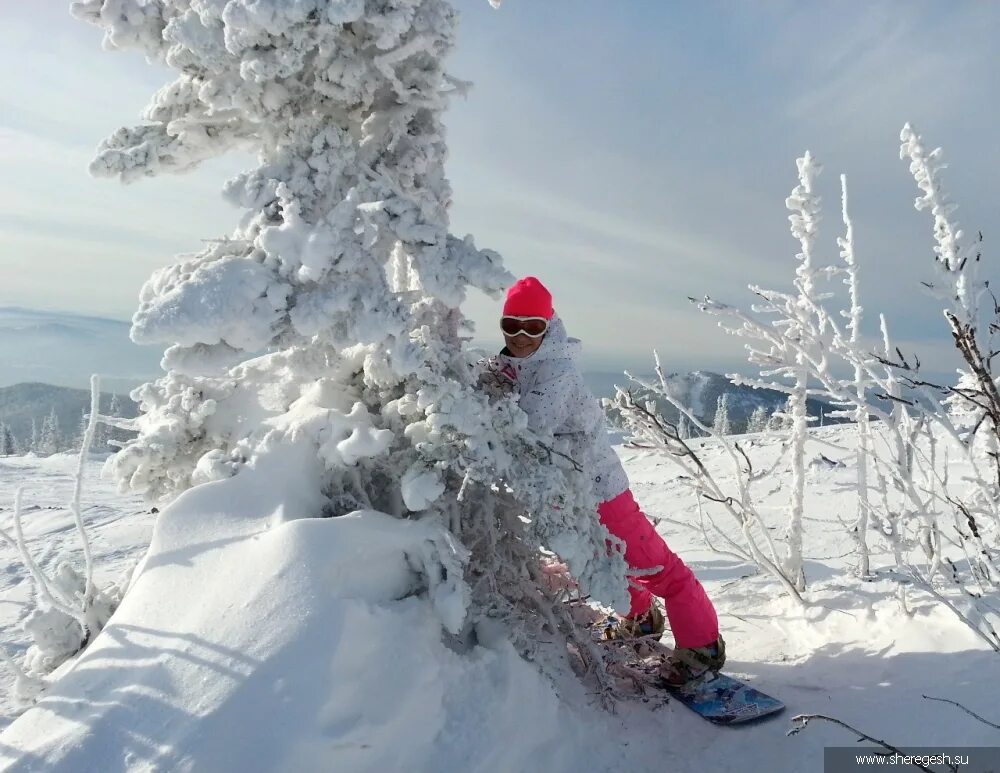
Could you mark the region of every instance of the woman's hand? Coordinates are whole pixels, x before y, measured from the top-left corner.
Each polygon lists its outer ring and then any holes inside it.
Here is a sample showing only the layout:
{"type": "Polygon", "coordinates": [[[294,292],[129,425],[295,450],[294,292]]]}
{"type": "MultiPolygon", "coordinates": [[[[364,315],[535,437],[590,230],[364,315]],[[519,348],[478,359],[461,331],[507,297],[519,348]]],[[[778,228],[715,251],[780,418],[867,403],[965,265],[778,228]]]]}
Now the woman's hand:
{"type": "Polygon", "coordinates": [[[481,369],[477,379],[477,387],[491,397],[507,396],[515,392],[517,387],[516,372],[511,365],[498,356],[496,356],[478,361],[481,369]]]}

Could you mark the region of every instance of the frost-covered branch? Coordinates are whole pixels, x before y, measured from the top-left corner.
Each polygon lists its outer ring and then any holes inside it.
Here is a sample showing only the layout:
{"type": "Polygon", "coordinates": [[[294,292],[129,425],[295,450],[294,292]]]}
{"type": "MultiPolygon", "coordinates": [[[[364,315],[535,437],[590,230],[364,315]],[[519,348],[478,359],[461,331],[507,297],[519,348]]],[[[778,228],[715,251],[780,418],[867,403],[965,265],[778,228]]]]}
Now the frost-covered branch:
{"type": "MultiPolygon", "coordinates": [[[[869,382],[865,370],[859,362],[854,364],[854,386],[857,399],[852,416],[857,428],[856,468],[857,472],[857,514],[854,532],[857,549],[857,574],[863,578],[870,577],[870,551],[868,543],[868,533],[870,517],[870,504],[868,498],[868,475],[870,436],[869,412],[867,408],[867,391],[869,382]]],[[[849,288],[850,310],[842,313],[848,320],[847,329],[850,334],[849,343],[855,349],[859,346],[863,313],[860,292],[860,271],[855,249],[853,224],[849,215],[846,175],[841,175],[842,207],[842,217],[845,228],[844,236],[838,239],[840,254],[845,264],[845,283],[849,288]]]]}
{"type": "Polygon", "coordinates": [[[74,606],[71,599],[64,596],[58,588],[43,571],[34,559],[27,545],[23,530],[22,519],[22,509],[23,487],[15,491],[13,514],[14,530],[13,536],[6,530],[0,528],[0,535],[12,546],[17,550],[23,564],[28,571],[36,590],[47,604],[59,612],[80,622],[81,610],[74,606]]]}
{"type": "Polygon", "coordinates": [[[669,391],[658,355],[654,352],[658,384],[650,384],[627,374],[631,380],[644,391],[641,398],[632,390],[617,388],[613,404],[631,434],[646,446],[664,453],[685,473],[681,479],[692,491],[699,501],[703,498],[720,505],[739,527],[741,542],[736,541],[703,514],[703,529],[708,545],[714,544],[706,529],[711,528],[713,535],[725,543],[727,552],[753,564],[779,581],[792,598],[804,603],[794,579],[785,572],[777,547],[755,504],[752,494],[752,484],[767,475],[767,471],[755,471],[749,459],[739,444],[704,424],[669,391]],[[735,473],[736,493],[727,492],[698,456],[688,439],[681,436],[678,424],[665,417],[650,396],[667,401],[692,426],[711,438],[723,448],[735,473]]]}
{"type": "MultiPolygon", "coordinates": [[[[798,294],[794,307],[800,313],[788,318],[791,324],[781,325],[785,336],[801,340],[816,323],[812,318],[812,305],[815,292],[814,245],[820,217],[820,199],[814,192],[815,179],[821,168],[807,151],[805,156],[797,160],[799,183],[785,204],[793,212],[789,217],[792,233],[801,245],[795,283],[798,294]]],[[[788,400],[788,412],[791,417],[792,446],[790,451],[792,464],[792,493],[789,507],[787,572],[793,579],[799,592],[805,589],[802,549],[802,521],[805,483],[804,450],[808,418],[806,402],[810,377],[810,370],[801,351],[795,357],[794,384],[788,400]]],[[[822,332],[823,318],[819,317],[818,328],[822,332]]]]}
{"type": "Polygon", "coordinates": [[[910,171],[923,194],[914,201],[917,210],[929,209],[934,220],[933,233],[939,284],[923,283],[929,288],[937,292],[938,296],[947,302],[959,326],[975,326],[978,315],[978,302],[984,290],[977,280],[979,256],[972,254],[972,249],[961,244],[963,232],[951,216],[957,207],[942,190],[940,175],[945,166],[941,148],[927,151],[920,135],[907,123],[900,133],[900,159],[910,159],[910,171]]]}

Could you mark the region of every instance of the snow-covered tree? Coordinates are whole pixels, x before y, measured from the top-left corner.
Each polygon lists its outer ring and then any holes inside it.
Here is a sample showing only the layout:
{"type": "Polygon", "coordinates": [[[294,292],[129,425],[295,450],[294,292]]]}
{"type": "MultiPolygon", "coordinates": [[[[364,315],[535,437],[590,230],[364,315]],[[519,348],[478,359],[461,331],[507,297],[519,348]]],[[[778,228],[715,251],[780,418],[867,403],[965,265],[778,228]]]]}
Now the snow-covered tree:
{"type": "Polygon", "coordinates": [[[767,409],[764,405],[758,405],[752,412],[748,419],[746,432],[751,433],[765,432],[768,428],[769,417],[767,409]]]}
{"type": "Polygon", "coordinates": [[[26,452],[35,453],[39,453],[40,437],[37,423],[35,418],[33,416],[31,420],[31,425],[29,445],[26,452]]]}
{"type": "MultiPolygon", "coordinates": [[[[854,420],[857,431],[858,441],[856,458],[857,480],[857,513],[854,535],[858,553],[857,573],[861,577],[868,577],[870,573],[870,561],[868,541],[870,510],[868,483],[869,450],[871,443],[867,393],[869,382],[866,371],[859,360],[854,365],[854,389],[857,399],[852,412],[845,412],[854,420]]],[[[863,309],[860,298],[860,270],[855,250],[853,224],[849,214],[846,176],[841,174],[842,211],[845,233],[838,241],[841,256],[845,263],[845,283],[849,289],[850,310],[840,312],[848,321],[846,327],[850,335],[848,345],[855,349],[860,345],[861,325],[863,317],[863,309]]]]}
{"type": "Polygon", "coordinates": [[[677,429],[677,434],[680,439],[685,440],[689,439],[691,436],[690,422],[685,414],[681,413],[678,418],[677,429]]]}
{"type": "MultiPolygon", "coordinates": [[[[810,153],[806,152],[805,156],[797,161],[800,184],[785,203],[792,213],[789,218],[793,235],[801,245],[795,283],[797,294],[793,308],[800,313],[787,315],[786,336],[802,339],[809,334],[805,331],[816,322],[812,306],[816,293],[815,286],[814,245],[819,219],[820,201],[814,190],[814,182],[821,169],[814,161],[810,153]]],[[[788,572],[797,578],[797,587],[801,592],[805,586],[802,550],[802,519],[804,507],[804,447],[808,419],[807,406],[810,372],[801,352],[795,354],[796,367],[788,375],[794,374],[794,386],[789,393],[789,413],[791,417],[792,444],[791,455],[793,474],[792,487],[793,491],[789,508],[788,539],[788,572]]],[[[817,325],[822,329],[823,323],[821,318],[817,325]]]]}
{"type": "MultiPolygon", "coordinates": [[[[859,517],[851,529],[858,543],[859,572],[866,575],[867,540],[875,534],[888,545],[899,577],[898,594],[903,606],[912,588],[931,595],[955,614],[993,648],[1000,652],[1000,621],[998,547],[1000,537],[1000,388],[991,371],[1000,324],[993,322],[981,333],[978,304],[990,289],[977,276],[980,255],[977,242],[963,243],[961,231],[951,218],[954,207],[940,189],[941,150],[927,151],[916,133],[907,125],[901,135],[901,156],[906,159],[922,193],[916,207],[932,210],[938,280],[925,284],[943,300],[951,335],[967,366],[966,374],[955,387],[921,380],[917,357],[907,358],[891,341],[886,319],[880,314],[882,347],[873,353],[856,332],[861,319],[852,229],[845,210],[846,236],[839,241],[847,269],[813,270],[813,279],[845,272],[852,297],[848,328],[843,331],[822,303],[828,295],[804,279],[805,254],[811,252],[818,201],[811,199],[803,176],[810,164],[800,160],[800,186],[789,200],[793,227],[803,247],[794,295],[752,288],[762,300],[750,314],[706,298],[701,308],[720,317],[725,330],[760,342],[749,347],[751,360],[767,369],[761,377],[779,375],[807,384],[805,396],[816,395],[850,409],[862,425],[872,419],[867,465],[857,465],[874,476],[874,486],[859,480],[859,495],[867,488],[868,503],[859,502],[859,517]],[[971,472],[958,480],[949,475],[940,455],[957,451],[971,472]],[[847,380],[834,374],[832,362],[847,364],[854,374],[847,380]],[[879,529],[862,530],[865,513],[879,529]],[[904,394],[904,385],[919,396],[916,400],[904,394]]],[[[784,390],[791,399],[785,413],[793,418],[792,447],[804,426],[793,386],[733,376],[734,381],[784,390]]],[[[794,501],[801,501],[795,490],[789,532],[794,539],[794,501]]],[[[788,568],[793,569],[795,545],[790,545],[788,568]]],[[[793,455],[793,473],[799,463],[793,455]]]]}
{"type": "MultiPolygon", "coordinates": [[[[187,2],[127,3],[136,13],[118,13],[99,0],[74,5],[77,15],[105,26],[108,47],[136,47],[182,72],[153,98],[142,126],[119,130],[106,141],[91,171],[129,181],[161,173],[185,171],[206,158],[237,148],[256,149],[261,164],[226,184],[226,197],[248,211],[236,231],[182,262],[159,272],[144,286],[132,333],[137,342],[167,344],[167,377],[136,391],[142,404],[144,436],[116,459],[115,468],[133,487],[166,497],[188,486],[202,456],[213,451],[239,458],[235,448],[251,428],[214,419],[223,400],[244,400],[278,374],[291,370],[297,387],[307,371],[336,379],[345,389],[360,388],[360,411],[346,424],[367,437],[363,458],[382,457],[391,438],[372,423],[372,411],[392,402],[386,421],[400,427],[441,414],[448,376],[466,372],[466,360],[459,344],[460,305],[470,284],[496,295],[509,279],[496,255],[447,234],[450,189],[443,173],[445,146],[440,114],[457,86],[440,65],[453,43],[454,11],[444,2],[336,2],[317,13],[310,4],[279,5],[236,2],[189,11],[187,2]],[[394,402],[425,387],[420,406],[394,402]]],[[[211,474],[230,474],[232,467],[215,456],[211,474]]],[[[286,399],[269,413],[282,413],[292,400],[286,399]]]]}
{"type": "Polygon", "coordinates": [[[724,393],[717,398],[717,403],[713,423],[713,433],[721,435],[727,435],[732,434],[732,428],[729,416],[729,393],[724,393]]]}
{"type": "Polygon", "coordinates": [[[53,407],[48,415],[44,420],[40,431],[37,449],[37,453],[44,455],[50,455],[59,452],[62,448],[63,441],[59,423],[58,417],[53,407]]]}
{"type": "Polygon", "coordinates": [[[831,275],[836,269],[816,267],[814,253],[820,215],[820,200],[815,191],[815,180],[821,168],[808,151],[797,162],[799,182],[786,201],[792,234],[799,243],[793,293],[751,288],[762,301],[755,309],[760,315],[773,317],[769,323],[743,314],[736,309],[708,298],[698,304],[701,309],[720,318],[720,325],[731,333],[754,341],[747,346],[750,361],[761,368],[761,378],[748,378],[735,374],[728,376],[734,383],[778,391],[788,395],[785,416],[790,424],[792,481],[788,510],[786,570],[797,578],[796,585],[801,592],[805,586],[802,550],[802,524],[805,483],[805,459],[804,448],[808,424],[807,401],[810,396],[825,394],[810,385],[815,363],[822,360],[832,334],[827,314],[820,304],[824,297],[816,288],[817,278],[831,275]]]}
{"type": "Polygon", "coordinates": [[[432,515],[471,548],[467,587],[445,570],[452,590],[467,601],[439,611],[448,628],[460,626],[469,597],[482,613],[514,613],[537,574],[537,546],[545,544],[561,553],[587,592],[623,607],[626,602],[623,558],[603,549],[608,534],[597,522],[589,486],[577,485],[585,460],[572,460],[558,440],[525,432],[525,416],[510,398],[493,399],[477,390],[463,336],[471,329],[459,310],[470,286],[495,297],[513,280],[496,254],[449,234],[450,187],[444,173],[446,146],[442,114],[451,96],[465,89],[442,66],[454,43],[456,12],[445,0],[332,0],[328,3],[239,1],[193,4],[187,0],[82,0],[71,7],[77,16],[104,27],[107,48],[134,48],[180,73],[155,95],[139,126],[119,129],[104,142],[90,170],[126,181],[188,170],[233,148],[257,153],[257,166],[226,183],[225,196],[245,212],[233,232],[154,274],[142,290],[131,334],[138,343],[167,345],[164,377],[131,393],[140,406],[139,436],[108,462],[123,485],[166,499],[195,484],[237,474],[244,465],[286,443],[311,443],[322,465],[315,484],[327,503],[318,516],[377,510],[402,518],[432,515]]]}
{"type": "Polygon", "coordinates": [[[16,440],[9,426],[0,421],[0,455],[14,455],[17,451],[17,445],[16,440]]]}

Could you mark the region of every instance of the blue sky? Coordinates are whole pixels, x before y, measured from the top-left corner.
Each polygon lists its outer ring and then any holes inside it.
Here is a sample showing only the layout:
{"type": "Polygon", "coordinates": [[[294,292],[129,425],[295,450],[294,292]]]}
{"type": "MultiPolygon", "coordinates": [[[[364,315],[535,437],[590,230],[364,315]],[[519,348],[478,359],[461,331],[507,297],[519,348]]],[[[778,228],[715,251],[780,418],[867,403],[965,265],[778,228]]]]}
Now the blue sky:
{"type": "MultiPolygon", "coordinates": [[[[898,340],[937,370],[951,366],[939,305],[919,292],[919,280],[930,276],[931,221],[911,207],[916,190],[898,153],[898,130],[909,120],[949,159],[946,186],[959,204],[958,219],[971,231],[984,230],[987,258],[1000,262],[993,245],[1000,185],[995,77],[1000,59],[995,46],[1000,4],[978,2],[662,2],[658,0],[506,0],[498,12],[484,0],[459,0],[463,20],[452,72],[477,84],[468,99],[457,101],[448,117],[454,232],[500,251],[514,274],[536,274],[550,286],[570,332],[584,339],[588,368],[647,370],[655,347],[669,369],[742,369],[741,346],[691,307],[686,296],[706,294],[749,305],[748,283],[783,288],[790,286],[797,246],[788,232],[784,199],[795,184],[795,158],[808,148],[826,167],[819,184],[826,205],[820,257],[837,260],[840,172],[848,174],[869,333],[877,332],[876,313],[885,312],[898,340]]],[[[239,216],[218,195],[224,180],[249,162],[243,157],[220,159],[189,175],[148,180],[129,186],[87,177],[86,165],[99,140],[118,126],[133,123],[153,91],[170,76],[134,54],[101,51],[100,31],[70,18],[64,1],[40,0],[5,7],[0,66],[9,75],[0,99],[0,303],[128,319],[142,282],[153,269],[229,230],[239,216]]],[[[498,306],[476,296],[465,307],[486,342],[492,339],[498,306]]]]}

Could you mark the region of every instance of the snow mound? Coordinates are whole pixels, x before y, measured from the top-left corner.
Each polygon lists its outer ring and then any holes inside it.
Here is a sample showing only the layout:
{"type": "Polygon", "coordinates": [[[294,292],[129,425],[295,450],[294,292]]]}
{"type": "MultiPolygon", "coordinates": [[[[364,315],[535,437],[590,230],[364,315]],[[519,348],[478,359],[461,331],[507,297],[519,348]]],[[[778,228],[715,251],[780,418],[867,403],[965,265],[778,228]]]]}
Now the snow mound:
{"type": "Polygon", "coordinates": [[[184,494],[160,514],[148,552],[125,599],[103,632],[35,707],[13,722],[0,737],[0,768],[12,771],[366,770],[479,770],[572,769],[576,761],[600,757],[597,740],[582,738],[587,723],[569,719],[552,686],[502,638],[461,654],[445,646],[442,627],[457,629],[464,613],[460,550],[434,520],[406,521],[368,510],[330,519],[309,518],[320,506],[302,493],[319,491],[315,443],[280,443],[235,477],[198,486],[184,494]]]}

